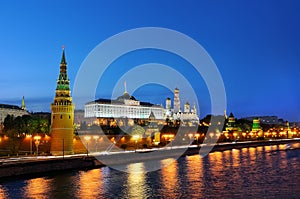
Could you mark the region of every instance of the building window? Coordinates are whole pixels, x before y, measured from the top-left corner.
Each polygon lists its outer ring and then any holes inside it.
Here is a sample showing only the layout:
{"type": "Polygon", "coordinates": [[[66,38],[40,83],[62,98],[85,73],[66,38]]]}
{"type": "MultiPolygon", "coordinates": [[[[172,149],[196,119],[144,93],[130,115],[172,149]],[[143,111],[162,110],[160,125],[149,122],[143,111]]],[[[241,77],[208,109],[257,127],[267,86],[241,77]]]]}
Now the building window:
{"type": "Polygon", "coordinates": [[[69,119],[71,119],[71,116],[69,114],[69,119]]]}
{"type": "Polygon", "coordinates": [[[60,115],[60,119],[62,119],[62,115],[60,115]]]}

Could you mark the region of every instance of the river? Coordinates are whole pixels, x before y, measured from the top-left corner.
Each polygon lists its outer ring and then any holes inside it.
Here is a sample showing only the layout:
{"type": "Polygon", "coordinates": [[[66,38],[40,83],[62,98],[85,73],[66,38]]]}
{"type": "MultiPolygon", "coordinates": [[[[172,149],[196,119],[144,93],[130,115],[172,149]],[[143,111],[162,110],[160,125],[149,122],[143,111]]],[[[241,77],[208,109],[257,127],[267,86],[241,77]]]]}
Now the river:
{"type": "MultiPolygon", "coordinates": [[[[173,159],[165,159],[160,162],[162,169],[151,172],[145,172],[145,168],[143,163],[137,163],[126,165],[127,172],[123,172],[107,167],[84,171],[72,171],[29,179],[16,179],[0,182],[0,198],[131,198],[224,198],[300,198],[300,149],[287,149],[289,145],[275,145],[253,148],[234,149],[221,152],[217,152],[211,153],[204,157],[197,155],[182,157],[177,160],[173,159]]],[[[294,143],[291,148],[299,148],[300,143],[294,143]]]]}

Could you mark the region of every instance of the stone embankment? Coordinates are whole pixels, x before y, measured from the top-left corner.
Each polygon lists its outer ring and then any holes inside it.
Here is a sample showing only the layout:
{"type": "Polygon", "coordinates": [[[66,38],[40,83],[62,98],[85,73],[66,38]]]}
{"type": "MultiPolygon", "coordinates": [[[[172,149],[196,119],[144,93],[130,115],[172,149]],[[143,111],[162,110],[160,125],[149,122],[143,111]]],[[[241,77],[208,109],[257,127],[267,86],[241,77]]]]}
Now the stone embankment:
{"type": "Polygon", "coordinates": [[[20,176],[25,176],[30,177],[39,174],[44,175],[69,170],[91,169],[109,165],[120,165],[138,162],[151,161],[159,161],[168,158],[178,158],[181,156],[199,154],[199,150],[201,149],[200,154],[205,154],[211,152],[254,147],[283,144],[296,143],[300,143],[300,139],[292,139],[288,140],[263,141],[249,142],[245,142],[218,144],[213,147],[206,145],[202,146],[202,148],[198,147],[191,147],[185,148],[175,147],[166,149],[146,150],[145,151],[139,150],[136,153],[132,151],[130,152],[124,152],[103,154],[99,154],[95,157],[85,155],[79,156],[63,157],[51,158],[47,157],[43,158],[20,158],[0,159],[0,178],[8,178],[20,176]]]}

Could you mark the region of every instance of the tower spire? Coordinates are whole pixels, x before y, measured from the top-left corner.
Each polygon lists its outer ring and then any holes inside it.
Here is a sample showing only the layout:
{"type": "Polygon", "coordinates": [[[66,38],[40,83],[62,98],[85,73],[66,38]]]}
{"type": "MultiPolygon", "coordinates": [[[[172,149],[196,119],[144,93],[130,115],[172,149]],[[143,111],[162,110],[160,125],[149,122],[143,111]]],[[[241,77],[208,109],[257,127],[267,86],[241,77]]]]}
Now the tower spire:
{"type": "Polygon", "coordinates": [[[60,64],[60,72],[59,77],[57,81],[57,86],[56,90],[70,90],[69,84],[69,80],[67,76],[67,65],[65,55],[65,49],[63,45],[62,50],[62,56],[60,64]]]}
{"type": "Polygon", "coordinates": [[[66,64],[65,53],[65,47],[63,44],[62,49],[62,54],[61,63],[59,64],[63,65],[62,64],[66,65],[67,63],[66,64]]]}
{"type": "Polygon", "coordinates": [[[24,99],[24,95],[22,98],[21,109],[26,111],[25,100],[24,99]]]}

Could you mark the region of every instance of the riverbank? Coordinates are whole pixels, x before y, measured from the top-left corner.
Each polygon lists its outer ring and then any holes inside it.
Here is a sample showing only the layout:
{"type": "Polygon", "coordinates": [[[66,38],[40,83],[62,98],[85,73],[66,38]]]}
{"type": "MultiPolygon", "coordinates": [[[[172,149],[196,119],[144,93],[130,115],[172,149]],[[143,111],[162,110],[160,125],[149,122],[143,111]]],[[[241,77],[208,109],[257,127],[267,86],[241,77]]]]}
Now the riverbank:
{"type": "Polygon", "coordinates": [[[120,165],[155,160],[161,161],[160,160],[168,158],[178,158],[182,156],[199,154],[200,149],[202,154],[212,153],[211,152],[254,147],[285,144],[300,143],[300,139],[287,139],[283,140],[263,141],[230,143],[220,143],[216,145],[211,149],[212,146],[206,145],[202,145],[202,147],[193,146],[187,147],[175,147],[152,150],[139,150],[135,153],[134,151],[127,152],[109,153],[101,153],[93,154],[95,157],[84,154],[75,156],[55,157],[50,156],[48,157],[16,158],[8,158],[0,160],[0,179],[26,176],[27,177],[31,177],[34,175],[45,175],[52,173],[70,170],[83,170],[96,168],[113,165],[120,165]]]}

